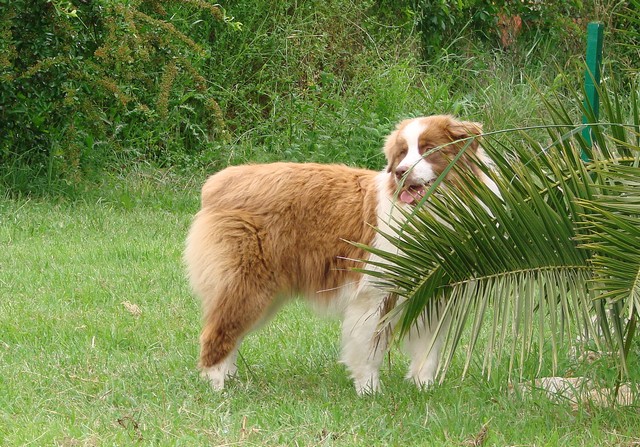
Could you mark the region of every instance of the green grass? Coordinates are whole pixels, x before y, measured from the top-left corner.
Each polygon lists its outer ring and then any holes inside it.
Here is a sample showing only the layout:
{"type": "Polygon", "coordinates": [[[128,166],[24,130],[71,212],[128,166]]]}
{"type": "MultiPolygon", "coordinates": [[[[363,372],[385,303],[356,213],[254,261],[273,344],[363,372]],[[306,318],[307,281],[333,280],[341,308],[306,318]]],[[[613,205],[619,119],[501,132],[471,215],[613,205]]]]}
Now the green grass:
{"type": "MultiPolygon", "coordinates": [[[[343,366],[338,363],[339,328],[338,321],[318,319],[300,303],[287,307],[272,323],[243,343],[239,375],[222,394],[213,393],[196,372],[200,323],[199,304],[188,289],[181,260],[182,246],[205,174],[232,164],[281,160],[335,162],[381,169],[381,141],[399,118],[447,112],[484,123],[487,131],[538,124],[548,118],[541,96],[571,96],[580,89],[583,72],[579,54],[565,54],[548,38],[527,47],[498,51],[462,38],[428,61],[420,61],[418,37],[402,2],[280,2],[244,0],[227,4],[228,12],[244,23],[243,33],[203,19],[178,4],[172,20],[213,51],[210,60],[194,59],[195,69],[209,81],[207,93],[219,103],[228,133],[223,137],[197,96],[194,105],[189,77],[177,79],[169,96],[169,119],[156,121],[157,85],[139,90],[140,103],[152,109],[147,115],[133,106],[125,112],[94,83],[73,85],[65,75],[46,85],[34,76],[33,94],[13,118],[27,129],[15,128],[6,153],[8,163],[0,168],[0,446],[207,445],[398,445],[473,445],[486,427],[485,445],[570,446],[640,444],[640,415],[637,408],[604,409],[552,403],[540,393],[524,397],[509,392],[508,378],[498,364],[490,380],[483,379],[476,365],[462,381],[463,355],[457,357],[443,385],[421,393],[403,379],[406,360],[394,348],[382,374],[384,393],[358,399],[343,366]],[[103,119],[80,113],[88,103],[58,90],[67,84],[96,103],[103,119]],[[157,163],[169,170],[144,170],[143,163],[157,163]],[[129,169],[124,175],[108,177],[121,167],[129,169]],[[51,112],[63,122],[42,118],[51,112]],[[575,81],[567,86],[559,71],[575,81]],[[31,128],[40,119],[46,130],[31,128]],[[66,99],[64,109],[50,104],[66,99]],[[127,309],[138,305],[139,316],[127,309]]],[[[108,73],[135,94],[138,84],[125,75],[134,67],[124,64],[108,73]]],[[[33,42],[50,50],[49,32],[36,13],[32,26],[47,37],[33,42]]],[[[94,42],[96,35],[70,33],[71,42],[94,42]]],[[[160,73],[164,65],[154,61],[147,73],[160,73]]],[[[528,361],[523,376],[531,376],[537,366],[528,361]]],[[[575,365],[565,361],[562,373],[570,374],[575,365]]],[[[611,379],[603,364],[596,375],[611,379]]],[[[36,51],[27,60],[39,61],[44,56],[36,51]]],[[[84,34],[86,22],[71,22],[84,34]]],[[[22,92],[26,88],[21,77],[14,85],[22,92]]],[[[7,43],[20,40],[17,33],[7,43]]]]}
{"type": "Polygon", "coordinates": [[[442,385],[421,393],[403,379],[406,360],[394,348],[383,370],[384,393],[358,399],[343,366],[337,363],[339,343],[338,321],[316,318],[302,303],[288,306],[269,326],[248,338],[242,348],[239,375],[223,393],[215,394],[199,377],[196,367],[200,321],[199,305],[188,289],[181,261],[182,244],[192,215],[198,207],[198,180],[187,182],[157,174],[105,182],[101,189],[86,193],[83,200],[0,200],[0,446],[40,445],[73,446],[131,445],[303,445],[348,446],[473,445],[486,426],[485,445],[572,446],[609,445],[631,446],[639,444],[640,415],[637,408],[600,409],[591,405],[575,408],[568,404],[554,404],[540,394],[523,397],[509,392],[508,379],[498,369],[490,380],[483,379],[476,367],[464,381],[460,379],[463,358],[458,359],[442,385]],[[136,317],[124,303],[136,304],[142,312],[136,317]]]}

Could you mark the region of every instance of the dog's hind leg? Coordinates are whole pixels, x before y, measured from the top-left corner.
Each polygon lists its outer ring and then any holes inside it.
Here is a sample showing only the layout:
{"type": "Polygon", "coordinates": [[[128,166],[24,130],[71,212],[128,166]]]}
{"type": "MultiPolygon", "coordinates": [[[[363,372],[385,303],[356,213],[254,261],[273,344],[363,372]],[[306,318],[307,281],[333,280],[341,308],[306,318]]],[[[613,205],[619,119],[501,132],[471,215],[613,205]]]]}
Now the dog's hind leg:
{"type": "Polygon", "coordinates": [[[261,239],[257,224],[251,216],[244,213],[234,213],[214,214],[203,210],[195,219],[188,238],[185,257],[189,270],[192,287],[202,300],[204,319],[204,324],[200,339],[200,358],[199,365],[202,370],[202,375],[210,381],[213,388],[219,390],[223,388],[226,377],[235,373],[238,349],[243,337],[267,315],[274,300],[275,292],[274,281],[262,256],[261,239]]]}
{"type": "Polygon", "coordinates": [[[208,300],[205,312],[204,326],[200,338],[201,349],[199,366],[202,370],[202,375],[210,381],[213,388],[220,391],[224,386],[224,380],[229,376],[234,375],[237,369],[236,362],[239,347],[244,336],[250,331],[256,327],[268,316],[273,298],[273,294],[265,290],[263,284],[256,284],[254,279],[238,276],[225,279],[217,297],[208,300]]]}

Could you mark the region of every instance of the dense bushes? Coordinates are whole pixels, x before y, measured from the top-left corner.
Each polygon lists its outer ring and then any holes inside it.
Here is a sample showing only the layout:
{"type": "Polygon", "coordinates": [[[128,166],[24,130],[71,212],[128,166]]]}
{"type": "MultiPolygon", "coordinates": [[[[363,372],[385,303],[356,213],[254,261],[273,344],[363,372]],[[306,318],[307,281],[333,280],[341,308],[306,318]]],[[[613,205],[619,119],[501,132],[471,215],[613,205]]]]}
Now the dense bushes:
{"type": "Polygon", "coordinates": [[[226,22],[222,10],[199,0],[178,2],[142,1],[127,4],[114,0],[100,0],[72,3],[67,0],[40,1],[36,0],[2,0],[2,15],[0,19],[1,48],[0,75],[0,126],[3,130],[0,143],[1,182],[20,188],[32,188],[35,178],[52,183],[56,178],[76,183],[88,169],[109,159],[131,160],[142,157],[152,157],[162,160],[171,151],[193,151],[202,140],[224,133],[224,122],[209,82],[201,74],[209,52],[206,37],[214,21],[226,22]]]}
{"type": "MultiPolygon", "coordinates": [[[[488,96],[514,95],[486,88],[496,81],[496,68],[509,59],[511,63],[544,66],[547,56],[557,54],[549,39],[572,38],[567,22],[579,27],[574,18],[598,18],[572,0],[558,2],[371,0],[357,2],[338,0],[240,0],[225,3],[227,12],[209,0],[132,0],[0,0],[0,186],[26,191],[81,182],[91,173],[144,161],[165,166],[216,169],[230,163],[281,159],[330,162],[335,161],[380,167],[379,142],[395,120],[408,114],[448,112],[469,116],[485,113],[488,96]],[[536,31],[538,40],[520,49],[510,41],[508,56],[486,50],[505,46],[499,20],[521,15],[524,31],[536,31]]],[[[491,113],[517,120],[521,111],[492,109],[491,113]]],[[[625,46],[632,60],[638,50],[625,46]]],[[[546,67],[547,75],[553,80],[554,69],[546,67]]]]}
{"type": "Polygon", "coordinates": [[[462,35],[471,33],[498,46],[507,47],[512,46],[521,34],[533,36],[543,34],[546,39],[552,39],[559,43],[576,42],[573,38],[583,32],[583,20],[594,15],[593,5],[587,5],[578,0],[537,1],[525,0],[497,0],[493,1],[477,0],[461,0],[457,1],[441,0],[412,0],[412,10],[416,13],[418,27],[420,31],[425,55],[433,55],[462,35]]]}
{"type": "MultiPolygon", "coordinates": [[[[116,0],[73,1],[2,0],[0,86],[0,182],[12,188],[27,190],[55,184],[75,184],[96,168],[149,160],[166,165],[188,163],[221,165],[245,158],[248,150],[254,159],[289,158],[335,160],[344,152],[335,142],[352,140],[354,129],[374,147],[380,122],[375,109],[362,115],[361,101],[371,89],[377,63],[392,56],[381,43],[386,37],[394,41],[400,34],[394,30],[372,30],[371,2],[314,1],[299,5],[294,1],[235,2],[234,14],[241,17],[246,30],[212,3],[202,0],[175,2],[160,0],[123,2],[116,0]],[[344,129],[344,134],[327,142],[327,125],[344,129]],[[349,97],[353,103],[345,108],[337,98],[349,97]]],[[[394,83],[393,75],[412,59],[413,49],[404,47],[405,53],[395,58],[403,63],[381,75],[394,83]]],[[[394,93],[393,87],[382,96],[394,93]]]]}

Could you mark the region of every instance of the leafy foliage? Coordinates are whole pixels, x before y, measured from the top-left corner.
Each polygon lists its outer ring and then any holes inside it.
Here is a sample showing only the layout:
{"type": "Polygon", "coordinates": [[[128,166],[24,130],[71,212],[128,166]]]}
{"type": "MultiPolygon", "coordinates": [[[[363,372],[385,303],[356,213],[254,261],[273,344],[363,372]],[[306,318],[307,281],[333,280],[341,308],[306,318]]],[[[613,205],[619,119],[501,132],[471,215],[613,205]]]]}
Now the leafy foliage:
{"type": "Polygon", "coordinates": [[[3,167],[1,183],[27,186],[33,177],[52,181],[60,177],[72,182],[78,181],[90,167],[127,150],[138,157],[155,156],[167,151],[193,151],[197,145],[225,131],[222,115],[208,82],[202,75],[202,67],[208,56],[206,48],[186,34],[189,22],[195,22],[193,28],[201,28],[198,36],[202,41],[212,21],[226,22],[221,8],[199,0],[177,3],[151,0],[124,2],[106,0],[73,3],[63,0],[37,1],[29,0],[3,1],[0,25],[3,49],[0,64],[0,126],[3,130],[0,140],[0,163],[3,167]]]}
{"type": "Polygon", "coordinates": [[[82,1],[54,0],[47,2],[2,0],[0,19],[0,77],[0,126],[7,131],[0,134],[0,185],[26,192],[63,184],[77,185],[96,168],[118,169],[131,163],[150,162],[163,166],[206,165],[210,171],[240,160],[307,160],[348,162],[345,146],[358,147],[357,162],[377,167],[380,161],[378,145],[388,126],[388,117],[398,115],[402,96],[415,96],[403,85],[407,73],[417,72],[416,60],[403,54],[403,62],[390,66],[386,61],[397,57],[396,41],[409,42],[399,29],[380,27],[372,2],[314,1],[303,5],[293,1],[241,1],[231,4],[233,14],[242,18],[242,25],[217,5],[207,0],[176,2],[149,0],[122,2],[114,0],[82,1]],[[382,81],[390,88],[377,88],[382,81]]]}
{"type": "MultiPolygon", "coordinates": [[[[237,162],[278,160],[340,162],[378,168],[382,163],[378,147],[394,121],[411,114],[448,112],[465,116],[483,114],[486,122],[519,124],[535,115],[509,106],[504,98],[494,97],[496,65],[513,64],[515,81],[525,64],[527,75],[555,77],[547,59],[530,57],[535,48],[478,55],[476,44],[484,39],[492,49],[498,44],[500,14],[521,15],[535,32],[544,32],[545,42],[537,46],[555,54],[557,40],[549,30],[574,29],[573,16],[587,16],[591,9],[571,2],[404,1],[368,0],[363,2],[239,0],[220,6],[209,0],[166,1],[70,0],[0,0],[0,186],[23,192],[78,185],[100,169],[119,170],[133,163],[151,163],[162,167],[215,170],[237,162]],[[450,46],[463,29],[470,32],[462,45],[450,46]],[[499,100],[506,109],[484,107],[484,101],[499,100]]],[[[634,21],[625,12],[626,3],[615,8],[614,22],[632,31],[634,21]]],[[[623,47],[620,54],[635,55],[633,48],[623,47]]],[[[632,32],[619,39],[634,42],[632,32]]],[[[514,96],[511,87],[498,94],[514,96]]]]}
{"type": "Polygon", "coordinates": [[[493,362],[508,354],[510,370],[524,370],[524,362],[535,352],[538,356],[538,365],[542,369],[545,349],[551,349],[553,370],[557,369],[559,351],[579,339],[592,339],[600,351],[620,352],[620,370],[626,373],[626,362],[640,309],[638,299],[640,271],[640,209],[638,205],[640,158],[637,89],[631,93],[631,107],[625,109],[616,93],[602,89],[603,105],[610,122],[590,124],[594,140],[593,148],[588,147],[581,133],[583,126],[572,124],[561,104],[548,104],[555,123],[546,126],[551,143],[543,146],[523,129],[509,132],[520,137],[514,140],[502,132],[483,135],[483,145],[495,162],[495,168],[485,170],[499,186],[501,198],[472,178],[460,190],[449,184],[446,188],[431,189],[427,207],[409,213],[398,238],[388,237],[397,249],[397,253],[374,252],[384,259],[382,272],[372,272],[393,292],[406,299],[396,312],[401,318],[398,328],[402,335],[425,313],[435,312],[445,302],[442,321],[451,320],[443,371],[450,366],[453,354],[467,333],[467,369],[478,346],[484,344],[483,368],[490,374],[493,362]],[[581,161],[581,150],[587,151],[590,162],[581,161]],[[631,116],[631,124],[623,116],[631,116]]]}
{"type": "Polygon", "coordinates": [[[453,44],[461,36],[472,34],[479,35],[492,42],[507,47],[512,45],[520,33],[534,36],[541,33],[559,42],[565,41],[568,36],[572,41],[580,32],[580,27],[575,20],[585,16],[585,6],[578,0],[568,0],[548,2],[499,0],[495,1],[473,0],[439,0],[435,1],[419,0],[412,0],[410,5],[420,32],[425,56],[430,57],[453,44]]]}

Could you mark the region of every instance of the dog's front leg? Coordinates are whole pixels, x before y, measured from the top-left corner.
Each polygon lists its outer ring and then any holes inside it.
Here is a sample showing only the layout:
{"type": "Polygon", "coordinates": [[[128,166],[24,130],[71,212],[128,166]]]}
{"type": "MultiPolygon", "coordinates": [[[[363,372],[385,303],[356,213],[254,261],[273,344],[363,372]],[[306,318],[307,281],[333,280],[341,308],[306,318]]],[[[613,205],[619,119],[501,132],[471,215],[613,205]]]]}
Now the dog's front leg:
{"type": "Polygon", "coordinates": [[[376,336],[380,317],[381,308],[385,295],[374,289],[369,289],[364,291],[360,291],[355,298],[350,301],[345,309],[342,327],[342,349],[341,362],[347,366],[355,385],[356,391],[360,395],[378,392],[380,388],[379,370],[384,357],[388,342],[386,335],[376,336]]]}
{"type": "Polygon", "coordinates": [[[411,363],[406,378],[413,381],[418,387],[423,388],[427,387],[433,384],[438,371],[440,354],[445,340],[445,335],[450,323],[448,317],[444,317],[443,321],[440,323],[442,306],[438,306],[429,317],[424,313],[419,317],[411,328],[405,340],[404,346],[411,359],[411,363]]]}

